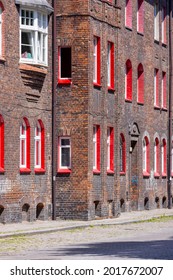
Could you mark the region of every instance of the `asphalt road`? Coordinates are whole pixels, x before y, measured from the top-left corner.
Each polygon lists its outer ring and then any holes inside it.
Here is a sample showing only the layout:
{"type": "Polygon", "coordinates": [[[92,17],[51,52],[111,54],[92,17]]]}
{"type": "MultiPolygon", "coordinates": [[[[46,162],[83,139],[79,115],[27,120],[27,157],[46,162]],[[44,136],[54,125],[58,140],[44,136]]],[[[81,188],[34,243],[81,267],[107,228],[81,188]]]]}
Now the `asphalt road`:
{"type": "Polygon", "coordinates": [[[81,260],[99,260],[111,260],[116,259],[120,260],[125,259],[140,259],[173,260],[173,220],[168,221],[158,222],[147,222],[125,225],[103,226],[97,226],[60,232],[45,234],[41,234],[30,236],[23,236],[4,239],[0,240],[0,260],[13,259],[25,259],[39,259],[65,260],[69,259],[74,260],[80,259],[81,260]]]}

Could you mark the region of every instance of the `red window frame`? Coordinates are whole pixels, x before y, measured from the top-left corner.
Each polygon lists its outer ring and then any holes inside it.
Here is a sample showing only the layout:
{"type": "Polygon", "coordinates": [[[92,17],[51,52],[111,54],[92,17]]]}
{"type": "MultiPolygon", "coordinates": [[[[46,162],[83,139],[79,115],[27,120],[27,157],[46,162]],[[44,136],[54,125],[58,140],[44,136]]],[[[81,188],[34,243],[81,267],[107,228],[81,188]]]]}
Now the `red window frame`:
{"type": "Polygon", "coordinates": [[[69,136],[60,136],[58,139],[58,161],[57,165],[58,167],[57,172],[60,173],[71,173],[71,137],[69,136]],[[62,161],[62,151],[63,147],[64,149],[68,149],[69,153],[69,165],[67,166],[63,165],[63,167],[61,163],[62,161]],[[69,144],[68,145],[62,144],[61,139],[62,141],[64,140],[68,140],[69,142],[69,144]]]}
{"type": "Polygon", "coordinates": [[[138,0],[138,4],[137,19],[137,32],[141,33],[142,35],[144,32],[144,0],[138,0]]]}
{"type": "Polygon", "coordinates": [[[1,114],[0,117],[0,173],[3,173],[4,171],[4,120],[1,114]]]}
{"type": "Polygon", "coordinates": [[[100,173],[100,126],[98,125],[94,125],[93,128],[93,173],[96,174],[100,173]]]}
{"type": "Polygon", "coordinates": [[[162,177],[166,177],[167,175],[167,148],[166,139],[163,139],[162,142],[161,150],[162,152],[162,177]]]}
{"type": "Polygon", "coordinates": [[[155,177],[159,177],[160,175],[160,149],[159,140],[156,136],[154,144],[154,175],[155,177]]]}
{"type": "Polygon", "coordinates": [[[166,77],[166,72],[162,72],[162,107],[163,109],[167,109],[167,89],[166,82],[167,84],[166,77]]]}
{"type": "Polygon", "coordinates": [[[23,173],[27,173],[31,171],[30,168],[30,125],[28,119],[25,117],[24,116],[23,121],[20,127],[20,172],[23,173]]]}
{"type": "Polygon", "coordinates": [[[107,68],[108,74],[107,72],[108,80],[108,90],[114,90],[114,43],[110,42],[108,42],[108,47],[107,62],[107,68]]]}
{"type": "Polygon", "coordinates": [[[144,104],[144,72],[142,64],[139,64],[138,68],[138,72],[137,87],[137,102],[141,104],[144,104]]]}
{"type": "Polygon", "coordinates": [[[125,11],[125,26],[131,29],[132,29],[132,0],[126,0],[125,11]]]}
{"type": "Polygon", "coordinates": [[[160,107],[159,104],[159,70],[155,68],[154,71],[154,107],[158,108],[160,107]]]}
{"type": "Polygon", "coordinates": [[[121,133],[120,136],[120,145],[119,149],[120,155],[120,175],[124,175],[126,172],[126,144],[124,134],[121,133]]]}
{"type": "Polygon", "coordinates": [[[162,25],[161,23],[162,29],[162,43],[165,44],[167,43],[167,33],[166,35],[167,30],[165,29],[167,29],[166,20],[166,6],[162,6],[162,14],[161,12],[162,16],[162,25]]]}
{"type": "Polygon", "coordinates": [[[114,173],[114,131],[113,127],[108,127],[107,130],[107,173],[114,173]]]}
{"type": "Polygon", "coordinates": [[[126,65],[125,69],[126,67],[125,83],[125,99],[126,101],[130,101],[131,103],[132,99],[132,65],[130,60],[127,60],[126,65]]]}
{"type": "Polygon", "coordinates": [[[93,49],[94,47],[93,54],[93,85],[95,86],[99,86],[100,88],[101,84],[101,51],[100,47],[101,49],[100,42],[100,37],[94,36],[93,41],[93,49]]]}
{"type": "Polygon", "coordinates": [[[35,173],[40,173],[45,172],[45,135],[44,126],[42,120],[38,120],[35,129],[35,161],[34,159],[35,165],[35,170],[34,168],[35,173]]]}
{"type": "MultiPolygon", "coordinates": [[[[71,84],[72,78],[70,77],[61,77],[61,64],[62,66],[61,51],[63,49],[70,49],[71,52],[71,47],[64,47],[60,46],[62,47],[58,47],[58,63],[59,61],[58,66],[58,82],[57,80],[58,84],[62,85],[61,84],[63,85],[64,84],[71,84]]],[[[71,64],[71,61],[68,63],[71,64]]],[[[63,63],[65,63],[64,61],[63,63]]],[[[70,66],[71,68],[71,65],[70,66]]]]}
{"type": "Polygon", "coordinates": [[[143,161],[143,176],[149,176],[150,174],[150,147],[149,140],[147,136],[145,136],[143,140],[143,159],[142,157],[143,161]]]}

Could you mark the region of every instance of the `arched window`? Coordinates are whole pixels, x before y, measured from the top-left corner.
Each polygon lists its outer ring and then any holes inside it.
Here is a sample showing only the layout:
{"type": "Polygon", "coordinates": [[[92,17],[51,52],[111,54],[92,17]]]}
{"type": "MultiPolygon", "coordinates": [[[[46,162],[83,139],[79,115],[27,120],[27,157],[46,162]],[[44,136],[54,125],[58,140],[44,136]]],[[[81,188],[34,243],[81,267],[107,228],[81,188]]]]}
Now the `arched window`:
{"type": "Polygon", "coordinates": [[[137,102],[141,104],[145,103],[144,102],[144,73],[142,64],[139,64],[138,68],[137,72],[138,71],[137,87],[137,102]]]}
{"type": "Polygon", "coordinates": [[[166,176],[167,174],[167,150],[166,139],[164,139],[162,140],[161,153],[161,157],[162,167],[161,165],[162,169],[162,176],[166,176]]]}
{"type": "Polygon", "coordinates": [[[3,55],[3,42],[4,44],[3,39],[3,29],[4,25],[3,27],[4,12],[4,8],[2,3],[0,0],[0,57],[4,56],[3,55]]]}
{"type": "Polygon", "coordinates": [[[143,158],[143,174],[144,176],[148,176],[150,171],[150,153],[149,140],[147,136],[145,136],[143,140],[143,152],[142,150],[143,158]]]}
{"type": "Polygon", "coordinates": [[[127,60],[126,64],[125,83],[125,99],[128,101],[132,101],[132,65],[130,60],[127,60]]]}
{"type": "Polygon", "coordinates": [[[126,0],[125,13],[125,26],[129,28],[132,28],[132,0],[126,0]]]}
{"type": "Polygon", "coordinates": [[[114,171],[114,131],[113,127],[108,127],[107,130],[107,172],[109,173],[114,171]]]}
{"type": "Polygon", "coordinates": [[[30,170],[30,127],[28,119],[24,117],[23,120],[22,124],[20,126],[20,171],[23,172],[29,172],[30,170]]]}
{"type": "Polygon", "coordinates": [[[119,148],[120,158],[120,174],[124,174],[126,171],[126,147],[124,135],[121,132],[120,137],[120,144],[119,148]]]}
{"type": "Polygon", "coordinates": [[[155,176],[159,176],[160,174],[159,175],[160,171],[159,167],[160,159],[160,151],[159,140],[156,136],[154,144],[154,174],[155,176]]]}
{"type": "Polygon", "coordinates": [[[38,120],[35,129],[35,172],[43,172],[44,170],[44,148],[45,150],[44,143],[45,142],[44,135],[44,126],[42,121],[40,120],[38,120]]]}
{"type": "Polygon", "coordinates": [[[142,0],[138,0],[138,4],[137,17],[137,30],[138,32],[143,34],[144,30],[144,1],[142,0]]]}
{"type": "Polygon", "coordinates": [[[0,115],[0,172],[4,172],[4,121],[2,115],[0,115]]]}

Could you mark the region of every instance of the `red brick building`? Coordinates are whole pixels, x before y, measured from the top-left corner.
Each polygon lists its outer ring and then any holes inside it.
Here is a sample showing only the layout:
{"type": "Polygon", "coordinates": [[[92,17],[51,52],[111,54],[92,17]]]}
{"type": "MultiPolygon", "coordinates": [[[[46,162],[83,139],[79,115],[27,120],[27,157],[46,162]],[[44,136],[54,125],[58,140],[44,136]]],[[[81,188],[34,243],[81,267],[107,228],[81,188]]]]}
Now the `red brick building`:
{"type": "MultiPolygon", "coordinates": [[[[103,0],[77,1],[58,0],[55,7],[56,15],[57,73],[57,85],[55,97],[55,112],[54,116],[55,132],[54,154],[56,157],[54,169],[54,183],[56,199],[56,216],[63,218],[93,219],[97,216],[102,217],[116,216],[117,212],[167,207],[168,203],[168,193],[167,189],[168,171],[167,157],[170,138],[168,134],[169,92],[169,7],[169,1],[103,0]]],[[[169,198],[172,206],[171,193],[169,198]]]]}
{"type": "Polygon", "coordinates": [[[51,5],[51,1],[30,0],[26,1],[14,0],[0,0],[0,94],[1,98],[0,107],[0,222],[20,222],[23,220],[33,221],[37,219],[46,219],[51,218],[52,196],[52,191],[51,180],[52,176],[51,165],[51,142],[52,128],[51,130],[52,114],[52,15],[53,9],[51,5]]]}

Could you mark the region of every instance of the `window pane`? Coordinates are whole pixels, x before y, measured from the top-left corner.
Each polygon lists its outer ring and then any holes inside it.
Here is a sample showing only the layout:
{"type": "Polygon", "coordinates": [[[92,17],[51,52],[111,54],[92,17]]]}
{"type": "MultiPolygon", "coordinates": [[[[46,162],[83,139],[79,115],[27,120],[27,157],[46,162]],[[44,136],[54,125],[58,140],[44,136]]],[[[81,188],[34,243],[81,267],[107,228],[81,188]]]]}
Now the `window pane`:
{"type": "Polygon", "coordinates": [[[61,139],[61,146],[69,146],[70,144],[70,139],[61,139]]]}
{"type": "Polygon", "coordinates": [[[62,148],[61,151],[61,166],[64,167],[69,167],[70,165],[70,148],[62,148]]]}
{"type": "Polygon", "coordinates": [[[21,54],[22,58],[26,58],[31,59],[33,58],[33,46],[32,37],[32,33],[28,32],[22,32],[21,45],[22,43],[21,50],[21,54]]]}
{"type": "Polygon", "coordinates": [[[71,48],[61,48],[61,78],[71,78],[71,48]]]}

